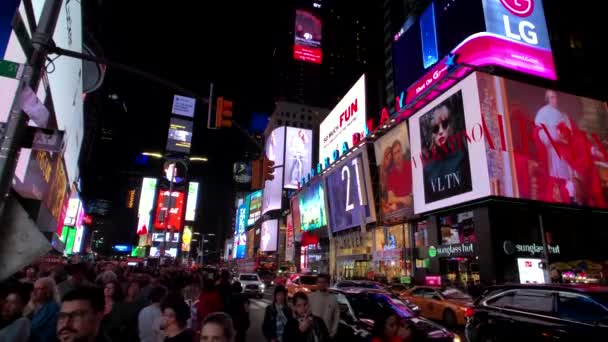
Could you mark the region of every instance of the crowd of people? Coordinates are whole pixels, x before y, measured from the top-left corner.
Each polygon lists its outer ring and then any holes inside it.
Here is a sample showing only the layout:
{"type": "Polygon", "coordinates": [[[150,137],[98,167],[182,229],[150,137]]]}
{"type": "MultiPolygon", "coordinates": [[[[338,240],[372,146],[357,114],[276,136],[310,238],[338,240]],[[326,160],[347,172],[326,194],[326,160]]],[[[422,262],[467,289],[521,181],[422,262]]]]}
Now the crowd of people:
{"type": "MultiPolygon", "coordinates": [[[[0,342],[83,341],[89,342],[114,341],[140,341],[144,342],[185,341],[246,342],[250,323],[249,300],[238,281],[232,282],[228,271],[208,273],[200,270],[188,270],[176,267],[163,267],[156,269],[118,267],[112,263],[104,266],[81,263],[60,266],[43,271],[31,266],[24,270],[21,275],[0,283],[0,342]]],[[[297,293],[288,301],[287,290],[283,285],[275,285],[273,301],[266,307],[261,330],[267,342],[323,342],[336,340],[340,319],[340,308],[335,296],[329,292],[330,277],[322,274],[318,278],[318,290],[310,294],[297,293]]],[[[379,325],[384,326],[387,322],[383,321],[379,325]]]]}

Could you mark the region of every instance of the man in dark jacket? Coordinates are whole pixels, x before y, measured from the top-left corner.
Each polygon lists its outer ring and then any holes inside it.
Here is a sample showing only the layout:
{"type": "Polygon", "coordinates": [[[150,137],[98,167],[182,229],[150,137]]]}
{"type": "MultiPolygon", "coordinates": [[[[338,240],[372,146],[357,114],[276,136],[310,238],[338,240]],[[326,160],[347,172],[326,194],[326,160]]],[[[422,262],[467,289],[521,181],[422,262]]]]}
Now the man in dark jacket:
{"type": "Polygon", "coordinates": [[[292,318],[292,314],[287,304],[287,291],[285,287],[281,285],[276,285],[274,293],[274,302],[266,307],[262,330],[264,335],[268,342],[282,342],[282,339],[285,327],[288,321],[292,318]]]}
{"type": "Polygon", "coordinates": [[[294,317],[287,322],[283,335],[282,341],[289,342],[327,342],[330,340],[328,331],[322,319],[311,314],[307,295],[301,291],[293,295],[294,317]]]}
{"type": "Polygon", "coordinates": [[[232,295],[230,305],[227,310],[231,317],[234,323],[234,327],[236,331],[235,342],[245,342],[247,331],[250,325],[249,308],[249,300],[247,296],[242,293],[242,287],[239,281],[232,283],[232,295]]]}

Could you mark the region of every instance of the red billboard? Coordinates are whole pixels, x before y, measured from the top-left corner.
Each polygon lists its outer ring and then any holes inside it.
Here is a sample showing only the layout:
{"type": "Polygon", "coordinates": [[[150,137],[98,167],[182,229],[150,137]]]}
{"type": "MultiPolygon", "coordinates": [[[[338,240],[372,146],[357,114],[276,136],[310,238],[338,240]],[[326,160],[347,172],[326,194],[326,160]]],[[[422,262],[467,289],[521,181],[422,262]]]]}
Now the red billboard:
{"type": "Polygon", "coordinates": [[[320,19],[314,14],[305,10],[296,10],[294,49],[294,59],[313,63],[317,64],[321,64],[322,60],[322,51],[321,47],[322,31],[322,24],[320,19]]]}
{"type": "Polygon", "coordinates": [[[182,227],[182,219],[184,207],[185,194],[182,192],[173,191],[170,197],[170,192],[166,190],[161,190],[158,195],[156,209],[156,213],[154,221],[154,228],[160,230],[170,229],[174,231],[180,231],[182,227]]]}

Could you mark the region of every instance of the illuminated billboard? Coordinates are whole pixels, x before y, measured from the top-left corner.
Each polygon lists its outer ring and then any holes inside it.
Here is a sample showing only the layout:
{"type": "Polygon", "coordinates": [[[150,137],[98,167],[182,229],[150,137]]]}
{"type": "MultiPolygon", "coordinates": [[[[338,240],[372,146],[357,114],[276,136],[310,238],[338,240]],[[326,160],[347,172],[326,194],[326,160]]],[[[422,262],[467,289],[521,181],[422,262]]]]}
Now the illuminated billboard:
{"type": "Polygon", "coordinates": [[[190,226],[185,226],[182,236],[182,251],[187,252],[191,251],[190,250],[190,246],[192,241],[192,227],[190,226]]]}
{"type": "Polygon", "coordinates": [[[269,220],[263,222],[261,226],[260,250],[266,252],[277,251],[278,220],[269,220]]]}
{"type": "MultiPolygon", "coordinates": [[[[283,181],[283,167],[278,167],[274,169],[274,179],[269,181],[265,181],[262,205],[262,215],[271,210],[281,209],[283,181]]],[[[266,156],[269,160],[274,161],[277,166],[284,164],[285,136],[286,129],[282,126],[274,129],[266,140],[265,147],[266,156]]]]}
{"type": "Polygon", "coordinates": [[[237,259],[244,258],[246,254],[247,240],[247,235],[245,231],[247,223],[247,218],[248,206],[245,202],[238,207],[236,214],[235,239],[236,239],[234,252],[234,258],[237,259]]]}
{"type": "Polygon", "coordinates": [[[253,226],[257,220],[261,217],[262,203],[262,190],[258,190],[248,195],[249,208],[248,215],[247,226],[253,226]]]}
{"type": "Polygon", "coordinates": [[[294,233],[295,235],[294,228],[293,219],[294,215],[293,208],[291,213],[287,215],[286,220],[286,234],[285,261],[293,261],[295,248],[294,247],[294,233]]]}
{"type": "Polygon", "coordinates": [[[300,215],[301,231],[308,231],[318,229],[327,225],[327,214],[325,204],[325,191],[321,181],[312,183],[300,192],[298,196],[300,215]]]}
{"type": "Polygon", "coordinates": [[[151,217],[154,206],[154,200],[156,189],[157,180],[154,178],[143,178],[142,183],[140,194],[138,212],[138,216],[137,235],[145,235],[150,231],[149,226],[151,221],[151,217]]]}
{"type": "Polygon", "coordinates": [[[608,208],[608,155],[606,143],[608,136],[608,109],[605,103],[485,74],[476,73],[469,76],[410,118],[410,128],[415,212],[420,213],[492,195],[598,208],[608,208]]]}
{"type": "MultiPolygon", "coordinates": [[[[149,257],[156,258],[160,257],[160,254],[161,248],[152,246],[150,249],[149,257]]],[[[171,248],[166,248],[165,251],[165,256],[170,256],[176,258],[177,256],[177,249],[178,248],[175,247],[171,248]]]]}
{"type": "Polygon", "coordinates": [[[193,125],[192,121],[181,119],[171,117],[170,122],[166,151],[175,152],[179,152],[188,154],[190,152],[191,144],[192,137],[193,125]]]}
{"type": "Polygon", "coordinates": [[[387,223],[398,221],[412,216],[414,209],[412,194],[412,176],[410,143],[409,143],[407,122],[403,122],[374,142],[374,147],[379,179],[379,188],[380,206],[379,211],[382,222],[387,223]]]}
{"type": "Polygon", "coordinates": [[[70,198],[68,202],[68,207],[65,216],[63,225],[67,226],[75,226],[81,204],[81,201],[77,198],[70,198]]]}
{"type": "Polygon", "coordinates": [[[186,212],[185,221],[194,221],[196,217],[197,202],[198,196],[199,182],[190,182],[188,189],[188,194],[186,206],[186,212]]]}
{"type": "Polygon", "coordinates": [[[368,157],[365,149],[360,149],[347,159],[337,165],[325,178],[329,216],[329,224],[332,232],[336,232],[347,229],[361,226],[359,225],[375,221],[375,214],[374,201],[371,186],[368,157]]]}
{"type": "Polygon", "coordinates": [[[344,142],[348,143],[349,147],[352,147],[353,135],[358,133],[365,137],[366,121],[366,80],[365,75],[362,75],[352,88],[346,94],[337,105],[321,123],[319,132],[320,136],[319,143],[319,162],[324,163],[326,157],[333,161],[332,155],[334,150],[342,151],[342,146],[344,142]]]}
{"type": "Polygon", "coordinates": [[[285,171],[284,188],[297,189],[298,185],[302,178],[306,176],[312,167],[312,130],[290,127],[286,127],[286,134],[285,167],[285,171]]]}
{"type": "Polygon", "coordinates": [[[457,55],[456,62],[479,67],[488,66],[496,66],[522,73],[553,80],[557,78],[543,7],[542,0],[483,0],[467,1],[435,0],[418,19],[407,21],[400,33],[396,35],[393,50],[395,92],[399,95],[400,107],[410,102],[427,89],[429,85],[445,76],[447,55],[451,53],[457,55]]]}
{"type": "Polygon", "coordinates": [[[154,227],[159,230],[170,229],[174,231],[178,231],[182,229],[182,215],[184,207],[184,193],[182,192],[175,191],[171,193],[169,191],[161,190],[158,194],[155,218],[154,227]]]}
{"type": "MultiPolygon", "coordinates": [[[[177,234],[173,234],[173,239],[171,239],[171,233],[167,232],[165,235],[166,242],[177,243],[179,240],[179,235],[177,234]]],[[[152,236],[152,240],[155,242],[163,242],[163,233],[153,233],[152,236]]]]}
{"type": "Polygon", "coordinates": [[[293,56],[297,60],[318,64],[322,64],[322,48],[321,44],[322,38],[322,23],[320,18],[311,12],[306,10],[296,10],[295,25],[294,51],[293,56]]]}

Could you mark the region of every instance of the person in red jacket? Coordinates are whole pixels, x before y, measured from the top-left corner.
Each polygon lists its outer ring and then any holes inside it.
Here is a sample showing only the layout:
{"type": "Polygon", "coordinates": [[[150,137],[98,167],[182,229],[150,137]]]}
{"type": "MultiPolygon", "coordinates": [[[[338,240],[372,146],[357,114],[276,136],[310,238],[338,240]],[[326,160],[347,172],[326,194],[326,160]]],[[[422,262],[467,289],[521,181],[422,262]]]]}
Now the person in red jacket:
{"type": "Polygon", "coordinates": [[[223,302],[221,296],[219,292],[216,288],[212,279],[205,278],[203,282],[203,288],[200,294],[197,309],[198,318],[201,322],[211,313],[223,311],[223,302]]]}

